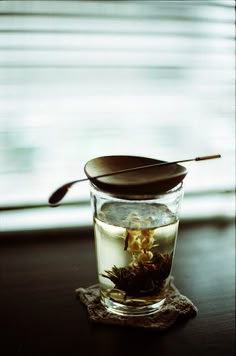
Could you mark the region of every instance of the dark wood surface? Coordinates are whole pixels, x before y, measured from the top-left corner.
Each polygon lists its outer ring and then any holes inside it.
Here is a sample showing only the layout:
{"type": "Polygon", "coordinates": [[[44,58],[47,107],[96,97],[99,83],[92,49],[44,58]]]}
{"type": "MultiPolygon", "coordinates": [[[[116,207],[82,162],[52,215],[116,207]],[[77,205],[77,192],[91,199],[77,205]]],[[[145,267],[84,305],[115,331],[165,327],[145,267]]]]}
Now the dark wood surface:
{"type": "Polygon", "coordinates": [[[78,287],[86,287],[97,282],[94,242],[92,230],[77,230],[30,232],[18,234],[2,234],[0,240],[0,279],[1,283],[0,298],[0,354],[4,356],[11,355],[37,356],[50,355],[123,355],[215,355],[234,355],[235,337],[235,259],[234,224],[200,224],[180,226],[173,271],[176,286],[195,303],[198,309],[197,316],[164,332],[150,331],[134,328],[90,324],[86,310],[75,297],[74,291],[78,287]]]}

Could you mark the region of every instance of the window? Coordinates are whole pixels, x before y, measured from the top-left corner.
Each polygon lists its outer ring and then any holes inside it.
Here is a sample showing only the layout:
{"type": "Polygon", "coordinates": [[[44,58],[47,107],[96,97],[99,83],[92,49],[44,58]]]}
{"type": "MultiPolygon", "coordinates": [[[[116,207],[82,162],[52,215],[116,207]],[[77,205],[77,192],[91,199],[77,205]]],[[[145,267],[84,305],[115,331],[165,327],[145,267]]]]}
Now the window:
{"type": "Polygon", "coordinates": [[[41,226],[70,225],[78,222],[78,204],[84,203],[80,217],[82,224],[90,221],[85,212],[89,197],[88,187],[86,183],[74,187],[64,200],[60,208],[50,210],[47,205],[48,197],[58,186],[75,179],[84,177],[83,167],[88,160],[97,156],[116,154],[138,155],[167,160],[186,159],[202,155],[220,153],[223,157],[218,160],[187,164],[189,172],[185,180],[185,202],[183,206],[183,219],[203,216],[232,217],[234,210],[233,196],[235,181],[234,145],[235,141],[234,104],[234,2],[230,0],[197,1],[76,1],[4,1],[0,3],[0,170],[1,221],[0,225],[3,230],[41,226]],[[24,210],[28,218],[24,219],[22,208],[33,208],[24,210]]]}

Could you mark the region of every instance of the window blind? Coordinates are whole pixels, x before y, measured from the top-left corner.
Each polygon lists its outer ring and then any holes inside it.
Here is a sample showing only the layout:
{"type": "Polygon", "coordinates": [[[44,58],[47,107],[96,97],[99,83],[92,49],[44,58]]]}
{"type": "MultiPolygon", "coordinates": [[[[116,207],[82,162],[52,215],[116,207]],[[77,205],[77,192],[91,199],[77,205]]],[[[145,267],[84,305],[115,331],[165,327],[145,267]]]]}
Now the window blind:
{"type": "MultiPolygon", "coordinates": [[[[202,155],[221,153],[222,158],[216,161],[188,164],[189,172],[186,178],[186,196],[211,195],[233,191],[235,167],[234,160],[235,125],[234,120],[234,2],[230,0],[206,1],[188,1],[4,1],[0,3],[0,169],[1,184],[0,189],[2,210],[18,207],[46,205],[48,197],[55,188],[68,181],[84,177],[83,167],[88,160],[97,156],[116,154],[139,155],[166,160],[184,159],[202,155]]],[[[65,204],[89,200],[88,186],[74,188],[65,199],[65,204]]]]}

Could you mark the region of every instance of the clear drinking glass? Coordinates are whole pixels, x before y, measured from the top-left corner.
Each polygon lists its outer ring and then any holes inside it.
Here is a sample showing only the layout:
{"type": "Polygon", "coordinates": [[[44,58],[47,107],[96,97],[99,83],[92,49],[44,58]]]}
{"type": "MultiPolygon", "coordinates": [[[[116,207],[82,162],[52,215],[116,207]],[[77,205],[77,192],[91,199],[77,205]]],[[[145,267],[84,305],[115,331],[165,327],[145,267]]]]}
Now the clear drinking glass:
{"type": "Polygon", "coordinates": [[[171,272],[175,250],[179,220],[179,211],[183,195],[183,182],[169,191],[158,195],[128,196],[110,194],[99,189],[91,183],[91,202],[93,210],[98,279],[101,296],[101,301],[108,311],[121,315],[134,316],[147,315],[158,311],[165,301],[170,281],[171,272]]]}

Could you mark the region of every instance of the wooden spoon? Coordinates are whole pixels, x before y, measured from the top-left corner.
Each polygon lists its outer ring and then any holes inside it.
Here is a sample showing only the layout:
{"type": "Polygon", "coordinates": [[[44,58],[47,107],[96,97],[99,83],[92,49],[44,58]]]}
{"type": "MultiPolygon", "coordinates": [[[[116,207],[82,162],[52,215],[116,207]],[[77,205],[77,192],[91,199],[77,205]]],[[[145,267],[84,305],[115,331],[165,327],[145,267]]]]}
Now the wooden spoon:
{"type": "Polygon", "coordinates": [[[193,161],[199,161],[211,159],[220,158],[220,154],[198,157],[194,158],[169,162],[144,157],[134,156],[105,156],[95,158],[87,162],[84,169],[87,176],[87,178],[72,181],[63,185],[59,188],[50,196],[49,201],[50,204],[54,205],[61,201],[73,184],[89,180],[99,188],[109,193],[120,194],[118,193],[140,195],[145,194],[157,194],[170,189],[179,184],[185,177],[187,173],[187,169],[177,163],[193,161]],[[138,174],[134,174],[138,171],[142,171],[138,174]]]}

